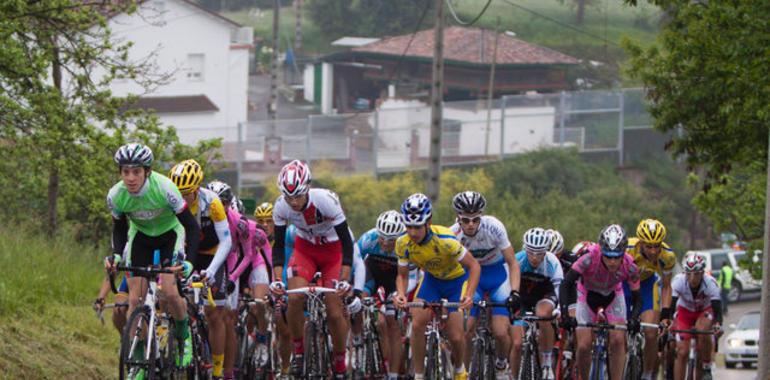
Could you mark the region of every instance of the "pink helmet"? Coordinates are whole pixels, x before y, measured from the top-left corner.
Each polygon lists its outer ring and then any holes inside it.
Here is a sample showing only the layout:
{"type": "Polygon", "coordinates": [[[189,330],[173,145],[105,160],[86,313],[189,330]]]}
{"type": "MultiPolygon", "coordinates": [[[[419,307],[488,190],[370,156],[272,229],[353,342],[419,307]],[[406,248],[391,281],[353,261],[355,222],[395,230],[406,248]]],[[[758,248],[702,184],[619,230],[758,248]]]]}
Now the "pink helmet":
{"type": "Polygon", "coordinates": [[[278,186],[280,190],[284,195],[292,197],[302,195],[307,193],[312,179],[311,173],[309,167],[304,163],[298,160],[293,160],[282,168],[278,177],[278,186]]]}

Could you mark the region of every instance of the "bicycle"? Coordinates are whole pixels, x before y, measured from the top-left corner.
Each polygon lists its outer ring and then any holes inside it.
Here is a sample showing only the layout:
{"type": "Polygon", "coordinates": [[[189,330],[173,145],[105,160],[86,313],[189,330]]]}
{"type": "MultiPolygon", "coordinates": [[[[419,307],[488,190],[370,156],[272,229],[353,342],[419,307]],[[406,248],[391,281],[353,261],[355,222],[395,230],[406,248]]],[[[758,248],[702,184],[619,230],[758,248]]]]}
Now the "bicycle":
{"type": "Polygon", "coordinates": [[[578,379],[575,354],[575,338],[574,331],[571,329],[559,328],[559,337],[562,337],[556,341],[555,351],[558,353],[557,357],[555,378],[558,380],[574,380],[578,379]]]}
{"type": "Polygon", "coordinates": [[[380,308],[383,304],[382,299],[375,297],[366,297],[362,299],[362,331],[361,338],[362,344],[358,347],[354,347],[354,357],[357,364],[353,366],[354,370],[353,375],[353,379],[385,379],[387,375],[387,370],[384,365],[383,356],[379,341],[379,332],[377,326],[380,308]]]}
{"type": "MultiPolygon", "coordinates": [[[[699,372],[697,368],[698,359],[697,350],[698,352],[697,335],[714,335],[716,331],[712,330],[684,329],[671,329],[670,332],[674,334],[690,334],[690,341],[688,354],[688,358],[684,380],[696,380],[696,374],[699,372]]],[[[704,374],[700,380],[710,380],[713,378],[708,374],[704,374]]]]}
{"type": "Polygon", "coordinates": [[[446,308],[459,308],[461,304],[458,302],[450,302],[443,299],[439,302],[429,302],[419,301],[409,302],[406,304],[408,308],[429,308],[432,313],[432,318],[426,327],[425,336],[426,334],[425,368],[424,378],[428,380],[451,379],[453,376],[453,370],[449,350],[447,349],[450,345],[443,331],[442,327],[448,318],[446,308]]]}
{"type": "Polygon", "coordinates": [[[192,340],[192,349],[193,359],[191,364],[187,369],[187,378],[191,380],[210,379],[211,375],[212,364],[210,348],[208,342],[208,328],[203,310],[204,303],[200,295],[201,291],[205,291],[208,305],[213,306],[215,305],[211,291],[206,284],[202,283],[198,275],[194,274],[185,283],[182,287],[182,291],[187,304],[187,311],[190,323],[190,332],[192,340]]]}
{"type": "Polygon", "coordinates": [[[236,328],[236,333],[238,337],[238,350],[236,362],[236,366],[239,370],[239,377],[243,379],[269,379],[274,378],[279,371],[277,364],[277,349],[274,347],[273,336],[274,329],[270,309],[266,307],[266,320],[269,322],[266,330],[266,344],[267,354],[265,359],[257,355],[256,345],[249,342],[248,322],[250,317],[253,317],[250,308],[256,305],[269,305],[273,304],[267,299],[254,299],[247,295],[242,295],[240,299],[241,303],[239,310],[236,328]]]}
{"type": "Polygon", "coordinates": [[[97,318],[99,319],[102,325],[105,325],[105,323],[103,315],[104,310],[113,308],[116,309],[121,308],[125,308],[129,307],[127,302],[122,302],[120,303],[114,303],[106,304],[99,309],[95,310],[97,318]]]}
{"type": "Polygon", "coordinates": [[[495,360],[496,356],[495,340],[493,336],[489,325],[491,308],[498,307],[508,307],[508,303],[496,303],[483,300],[474,302],[474,306],[479,308],[479,315],[472,343],[471,359],[469,367],[469,378],[482,380],[486,379],[493,380],[496,378],[496,371],[495,360]]]}
{"type": "MultiPolygon", "coordinates": [[[[645,342],[645,338],[643,333],[640,331],[633,334],[629,332],[627,340],[627,358],[625,366],[624,379],[629,380],[641,380],[644,366],[643,361],[645,342]]],[[[661,325],[645,323],[640,323],[640,327],[643,329],[648,328],[659,330],[661,325]]]]}
{"type": "Polygon", "coordinates": [[[578,323],[576,327],[585,327],[593,329],[595,332],[594,342],[592,352],[591,363],[588,380],[602,380],[609,379],[609,357],[608,352],[609,330],[617,330],[628,331],[627,325],[615,325],[607,323],[603,308],[599,308],[596,313],[598,322],[594,323],[578,323]]]}
{"type": "Polygon", "coordinates": [[[331,377],[332,370],[331,366],[332,350],[331,338],[327,326],[327,322],[326,306],[322,299],[325,293],[336,293],[335,289],[331,288],[310,286],[285,291],[288,294],[304,294],[306,297],[306,313],[305,332],[304,336],[305,342],[305,350],[302,379],[326,379],[331,377]]]}
{"type": "Polygon", "coordinates": [[[538,340],[539,330],[539,322],[552,322],[556,316],[543,317],[539,317],[529,311],[520,316],[513,318],[525,322],[525,333],[522,340],[521,355],[518,380],[540,380],[542,376],[540,361],[539,344],[538,340]]]}
{"type": "MultiPolygon", "coordinates": [[[[135,309],[130,315],[121,335],[121,341],[119,367],[119,376],[121,380],[133,378],[143,370],[148,380],[152,380],[156,378],[175,378],[177,374],[176,359],[179,343],[176,339],[169,339],[169,326],[173,325],[173,319],[165,314],[158,312],[159,305],[157,297],[158,285],[158,274],[174,274],[172,270],[160,268],[160,251],[155,249],[153,261],[154,265],[147,267],[139,267],[118,265],[115,270],[131,272],[133,276],[143,277],[148,281],[149,285],[143,304],[135,309]],[[138,344],[145,344],[144,354],[140,357],[135,356],[138,344]],[[147,343],[142,343],[144,337],[147,343]]],[[[113,292],[117,293],[114,283],[114,275],[109,272],[110,284],[113,292]]]]}

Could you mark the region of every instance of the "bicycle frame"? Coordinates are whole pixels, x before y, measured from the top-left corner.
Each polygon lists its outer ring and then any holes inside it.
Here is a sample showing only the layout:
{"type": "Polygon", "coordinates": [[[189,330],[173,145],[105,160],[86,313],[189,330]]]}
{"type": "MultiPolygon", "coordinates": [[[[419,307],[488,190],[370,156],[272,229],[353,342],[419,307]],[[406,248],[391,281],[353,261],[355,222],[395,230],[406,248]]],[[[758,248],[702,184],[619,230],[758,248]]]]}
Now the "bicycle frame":
{"type": "Polygon", "coordinates": [[[521,364],[519,367],[519,379],[539,379],[540,364],[538,335],[539,327],[539,322],[549,322],[554,320],[556,316],[544,317],[539,317],[531,312],[527,312],[523,315],[515,318],[513,318],[525,322],[525,333],[522,342],[521,364]]]}
{"type": "MultiPolygon", "coordinates": [[[[319,336],[310,338],[318,338],[327,340],[326,344],[327,352],[316,353],[328,357],[325,363],[322,359],[317,363],[313,363],[308,360],[312,360],[311,355],[305,355],[305,376],[320,376],[320,378],[326,378],[328,374],[324,373],[329,369],[330,363],[329,364],[331,346],[330,337],[326,330],[326,306],[322,299],[325,293],[336,293],[336,289],[312,286],[309,286],[285,291],[288,294],[302,294],[306,296],[307,323],[312,323],[323,331],[316,331],[313,333],[319,336]],[[321,367],[327,368],[318,368],[317,371],[323,372],[316,374],[307,374],[313,370],[308,368],[314,364],[318,364],[321,367]]],[[[323,356],[318,357],[323,358],[323,356]]]]}
{"type": "Polygon", "coordinates": [[[477,319],[474,336],[472,339],[472,350],[469,371],[471,378],[477,379],[494,378],[495,365],[494,361],[495,355],[495,340],[491,332],[490,324],[491,316],[491,308],[498,307],[508,307],[507,303],[495,303],[483,300],[474,302],[474,306],[479,308],[479,316],[477,319]]]}
{"type": "Polygon", "coordinates": [[[443,332],[442,326],[448,318],[447,308],[460,308],[460,302],[450,302],[443,299],[438,302],[428,302],[422,301],[408,302],[406,306],[409,308],[417,308],[430,309],[432,314],[431,319],[426,327],[425,336],[426,336],[425,365],[425,373],[426,379],[436,379],[445,377],[452,374],[451,363],[447,363],[449,358],[445,351],[440,347],[448,345],[448,341],[443,332]],[[433,370],[439,374],[443,374],[437,377],[431,376],[430,371],[433,370]],[[437,347],[431,347],[434,343],[437,347]],[[431,356],[437,354],[436,358],[431,356]]]}
{"type": "Polygon", "coordinates": [[[684,329],[672,329],[670,331],[678,336],[681,336],[677,334],[690,334],[689,342],[690,340],[688,355],[688,361],[685,372],[685,380],[696,380],[698,356],[697,352],[698,350],[698,342],[697,335],[714,335],[714,331],[710,330],[684,329]]]}

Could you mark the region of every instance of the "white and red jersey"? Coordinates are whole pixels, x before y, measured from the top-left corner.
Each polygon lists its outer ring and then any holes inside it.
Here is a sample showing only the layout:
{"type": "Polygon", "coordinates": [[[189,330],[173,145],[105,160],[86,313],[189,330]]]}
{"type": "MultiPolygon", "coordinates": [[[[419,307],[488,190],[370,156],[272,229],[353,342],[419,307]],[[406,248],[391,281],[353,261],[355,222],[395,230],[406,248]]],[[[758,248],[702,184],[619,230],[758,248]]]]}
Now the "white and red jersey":
{"type": "Polygon", "coordinates": [[[672,296],[678,298],[676,306],[695,312],[711,307],[711,301],[721,300],[720,294],[720,290],[714,277],[708,274],[704,274],[703,278],[700,285],[694,295],[684,272],[675,276],[671,282],[672,290],[672,296]]]}
{"type": "Polygon", "coordinates": [[[276,226],[294,225],[297,230],[297,236],[312,244],[324,244],[340,240],[334,228],[346,219],[337,194],[327,189],[311,188],[308,193],[308,202],[305,209],[300,212],[294,211],[281,195],[276,201],[273,212],[273,219],[276,226]]]}

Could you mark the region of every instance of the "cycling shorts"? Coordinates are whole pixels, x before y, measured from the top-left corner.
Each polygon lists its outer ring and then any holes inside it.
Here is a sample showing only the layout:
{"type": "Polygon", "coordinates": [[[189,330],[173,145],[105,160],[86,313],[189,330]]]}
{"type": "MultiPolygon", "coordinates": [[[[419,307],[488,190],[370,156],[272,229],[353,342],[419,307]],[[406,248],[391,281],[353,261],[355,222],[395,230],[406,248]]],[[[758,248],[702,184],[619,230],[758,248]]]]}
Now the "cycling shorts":
{"type": "Polygon", "coordinates": [[[117,290],[118,290],[118,295],[127,295],[128,293],[128,291],[127,278],[124,276],[117,290]]]}
{"type": "MultiPolygon", "coordinates": [[[[702,316],[709,320],[713,321],[714,317],[712,308],[710,306],[700,311],[691,311],[682,307],[677,307],[674,322],[674,329],[678,330],[693,329],[698,319],[702,317],[702,316]]],[[[691,334],[679,333],[677,336],[677,340],[688,340],[691,338],[691,334]]]]}
{"type": "Polygon", "coordinates": [[[184,245],[184,229],[181,225],[158,236],[149,236],[136,229],[130,229],[127,244],[124,252],[126,261],[132,266],[148,267],[154,264],[154,254],[157,249],[160,253],[159,260],[162,267],[174,266],[179,260],[179,258],[184,257],[183,249],[184,245]]]}
{"type": "Polygon", "coordinates": [[[307,282],[311,282],[316,272],[320,272],[322,277],[322,286],[327,287],[333,287],[335,282],[339,280],[342,258],[342,245],[340,241],[336,241],[325,244],[312,244],[301,238],[297,237],[295,241],[294,252],[289,261],[288,266],[290,269],[287,273],[287,278],[298,277],[304,278],[307,282]]]}
{"type": "Polygon", "coordinates": [[[239,284],[241,279],[236,279],[234,288],[233,292],[226,296],[226,300],[225,307],[229,310],[237,311],[238,309],[239,302],[240,288],[239,284]]]}
{"type": "MultiPolygon", "coordinates": [[[[511,291],[508,268],[506,263],[502,262],[498,264],[487,266],[481,266],[481,273],[479,283],[474,297],[474,301],[479,301],[483,299],[486,294],[489,294],[489,301],[497,303],[505,303],[510,295],[511,291]]],[[[510,316],[510,313],[506,307],[496,307],[492,309],[492,315],[510,316]]],[[[471,316],[477,317],[479,313],[479,309],[475,306],[471,311],[471,316]]]]}
{"type": "Polygon", "coordinates": [[[252,270],[249,276],[249,286],[253,288],[257,285],[269,285],[269,280],[268,273],[266,265],[263,264],[258,266],[252,270]]]}
{"type": "MultiPolygon", "coordinates": [[[[423,300],[427,302],[438,302],[445,298],[449,302],[459,302],[466,290],[467,284],[467,280],[469,276],[467,270],[463,275],[457,278],[449,280],[438,279],[426,271],[418,286],[415,298],[423,300]]],[[[447,308],[448,312],[454,312],[458,308],[447,308]]]]}
{"type": "MultiPolygon", "coordinates": [[[[218,270],[215,275],[213,284],[210,285],[212,293],[216,306],[227,306],[227,301],[226,287],[227,283],[227,275],[226,264],[223,263],[218,270]]],[[[202,254],[198,254],[196,261],[194,264],[194,269],[199,272],[205,270],[211,263],[214,257],[214,256],[202,254]]]]}
{"type": "MultiPolygon", "coordinates": [[[[649,310],[660,311],[660,300],[661,284],[657,272],[648,278],[640,282],[640,290],[642,301],[641,314],[649,310]]],[[[623,289],[625,296],[627,315],[630,315],[632,304],[630,287],[627,282],[623,282],[623,289]]]]}
{"type": "Polygon", "coordinates": [[[582,286],[578,286],[578,301],[576,311],[576,318],[578,323],[593,323],[597,322],[597,316],[596,311],[602,307],[608,323],[613,324],[626,324],[626,309],[625,298],[622,291],[619,289],[606,296],[596,292],[585,290],[582,286]]]}

